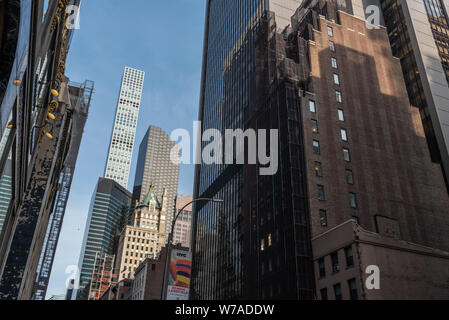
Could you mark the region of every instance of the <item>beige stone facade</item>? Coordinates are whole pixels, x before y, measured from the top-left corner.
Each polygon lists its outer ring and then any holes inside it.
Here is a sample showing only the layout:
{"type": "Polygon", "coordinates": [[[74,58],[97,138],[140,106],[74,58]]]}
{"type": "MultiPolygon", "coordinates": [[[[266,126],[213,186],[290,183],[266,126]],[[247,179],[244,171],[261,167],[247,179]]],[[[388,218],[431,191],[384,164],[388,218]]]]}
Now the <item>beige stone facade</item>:
{"type": "Polygon", "coordinates": [[[164,201],[165,197],[165,191],[161,204],[158,200],[154,192],[150,191],[142,203],[136,205],[133,218],[133,224],[125,227],[120,236],[117,259],[117,268],[119,276],[119,281],[126,279],[133,279],[137,267],[147,258],[156,258],[160,253],[162,248],[165,244],[166,238],[165,230],[166,222],[166,213],[167,207],[164,201]]]}

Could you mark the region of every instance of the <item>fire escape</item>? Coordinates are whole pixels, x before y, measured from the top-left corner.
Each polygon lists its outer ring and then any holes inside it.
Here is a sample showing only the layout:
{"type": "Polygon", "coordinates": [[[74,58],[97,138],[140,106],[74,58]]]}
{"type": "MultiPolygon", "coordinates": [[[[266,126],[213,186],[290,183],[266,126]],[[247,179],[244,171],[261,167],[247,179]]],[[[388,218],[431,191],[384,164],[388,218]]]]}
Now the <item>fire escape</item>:
{"type": "Polygon", "coordinates": [[[117,274],[113,274],[114,270],[115,255],[109,255],[101,252],[97,252],[96,254],[89,292],[89,300],[100,300],[104,293],[111,287],[116,284],[117,274]]]}

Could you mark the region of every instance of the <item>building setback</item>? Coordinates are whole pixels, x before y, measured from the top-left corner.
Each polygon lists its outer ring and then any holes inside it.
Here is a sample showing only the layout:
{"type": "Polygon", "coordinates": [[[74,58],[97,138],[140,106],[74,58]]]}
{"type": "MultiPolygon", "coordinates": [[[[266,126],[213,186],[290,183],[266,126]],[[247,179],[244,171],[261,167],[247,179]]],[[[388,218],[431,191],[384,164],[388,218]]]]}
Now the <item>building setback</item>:
{"type": "MultiPolygon", "coordinates": [[[[365,21],[352,15],[352,6],[346,6],[346,12],[337,10],[336,1],[305,1],[304,6],[295,12],[290,28],[279,28],[277,14],[263,11],[243,39],[234,35],[225,37],[219,33],[234,28],[223,28],[231,21],[222,20],[223,10],[242,13],[238,4],[223,9],[220,2],[208,1],[206,40],[200,115],[204,130],[210,128],[279,129],[279,170],[274,176],[260,176],[260,166],[199,165],[196,172],[195,197],[218,197],[225,200],[222,208],[198,204],[194,209],[193,277],[191,299],[313,299],[319,297],[317,290],[325,289],[314,269],[318,260],[325,259],[328,264],[333,252],[344,252],[346,243],[319,240],[322,235],[337,232],[337,238],[347,239],[346,245],[357,247],[350,231],[340,226],[354,222],[359,234],[376,234],[376,251],[365,245],[364,264],[388,266],[387,251],[382,251],[382,243],[393,246],[397,256],[411,258],[407,250],[421,248],[417,254],[422,260],[430,251],[439,258],[427,260],[433,265],[427,270],[443,270],[447,265],[449,223],[447,213],[449,201],[439,165],[431,161],[418,109],[410,105],[399,60],[393,57],[385,28],[368,30],[365,21]],[[228,54],[227,50],[234,47],[228,43],[214,41],[219,38],[239,39],[240,48],[228,54]],[[220,84],[221,92],[211,92],[220,84]]],[[[334,297],[373,299],[376,295],[364,295],[359,278],[354,283],[353,276],[362,272],[358,265],[349,279],[335,268],[326,285],[340,276],[346,285],[326,290],[347,291],[334,297]]],[[[447,296],[448,288],[436,288],[433,280],[415,285],[411,280],[407,285],[416,289],[421,297],[447,296]]],[[[414,280],[422,270],[410,269],[407,276],[414,280]]],[[[412,298],[406,291],[402,291],[402,298],[412,298]]],[[[377,296],[391,296],[391,291],[377,296]]]]}
{"type": "MultiPolygon", "coordinates": [[[[177,146],[162,129],[154,126],[150,126],[140,145],[133,192],[133,205],[137,202],[142,202],[152,186],[157,199],[161,199],[165,191],[164,200],[166,207],[167,222],[165,228],[165,234],[169,234],[171,231],[176,198],[178,187],[179,165],[171,161],[171,156],[172,152],[177,146]]],[[[132,224],[132,210],[127,223],[132,224]]]]}
{"type": "Polygon", "coordinates": [[[93,267],[97,253],[102,253],[115,256],[117,245],[118,236],[124,225],[126,214],[130,205],[131,199],[131,193],[116,182],[110,179],[100,178],[96,187],[91,204],[88,216],[79,265],[80,274],[79,287],[76,294],[76,300],[87,300],[88,296],[93,267]]]}
{"type": "Polygon", "coordinates": [[[106,165],[104,177],[116,181],[125,188],[127,188],[131,164],[137,126],[141,102],[145,73],[142,71],[127,67],[125,67],[120,90],[119,99],[116,112],[106,165]]]}

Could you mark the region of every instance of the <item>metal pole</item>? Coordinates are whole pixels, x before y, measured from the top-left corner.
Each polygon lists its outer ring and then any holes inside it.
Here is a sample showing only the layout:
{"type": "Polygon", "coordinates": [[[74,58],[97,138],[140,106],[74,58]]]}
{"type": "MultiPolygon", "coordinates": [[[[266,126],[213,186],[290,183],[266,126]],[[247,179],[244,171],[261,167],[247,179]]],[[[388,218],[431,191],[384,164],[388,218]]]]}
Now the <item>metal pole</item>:
{"type": "Polygon", "coordinates": [[[166,296],[167,292],[166,288],[169,286],[167,284],[168,280],[168,273],[169,263],[171,255],[171,250],[172,244],[175,225],[177,220],[181,214],[184,210],[186,208],[193,203],[201,201],[205,201],[217,203],[222,203],[225,201],[220,199],[204,198],[199,198],[193,200],[180,209],[172,222],[171,231],[169,235],[167,243],[165,261],[164,274],[162,288],[162,293],[161,300],[166,300],[166,296]]]}

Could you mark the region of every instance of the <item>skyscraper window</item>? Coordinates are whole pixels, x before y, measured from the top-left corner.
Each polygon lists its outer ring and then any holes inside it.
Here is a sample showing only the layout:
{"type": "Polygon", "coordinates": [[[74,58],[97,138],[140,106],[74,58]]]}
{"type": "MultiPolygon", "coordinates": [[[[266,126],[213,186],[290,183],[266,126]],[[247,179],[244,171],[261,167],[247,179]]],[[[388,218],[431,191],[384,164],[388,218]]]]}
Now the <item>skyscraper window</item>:
{"type": "Polygon", "coordinates": [[[313,150],[316,155],[320,155],[320,145],[319,141],[315,140],[313,142],[313,150]]]}
{"type": "Polygon", "coordinates": [[[316,176],[319,177],[323,177],[323,173],[322,164],[319,162],[315,162],[315,168],[314,168],[316,176]]]}
{"type": "Polygon", "coordinates": [[[320,209],[320,223],[322,227],[327,227],[328,225],[328,219],[326,210],[324,210],[320,209]]]}
{"type": "Polygon", "coordinates": [[[318,260],[318,262],[319,274],[320,278],[325,278],[326,276],[325,262],[324,258],[322,258],[318,260]]]}
{"type": "Polygon", "coordinates": [[[338,115],[339,121],[344,122],[345,120],[344,111],[342,109],[338,109],[338,115]]]}
{"type": "Polygon", "coordinates": [[[358,300],[358,296],[356,280],[354,279],[352,279],[348,281],[348,286],[350,295],[350,299],[353,300],[358,300]]]}
{"type": "Polygon", "coordinates": [[[347,268],[355,266],[354,265],[354,259],[353,255],[352,246],[349,246],[345,248],[346,264],[347,268]]]}
{"type": "Polygon", "coordinates": [[[351,158],[349,149],[345,148],[343,150],[344,160],[347,162],[351,162],[351,158]]]}
{"type": "Polygon", "coordinates": [[[318,194],[318,200],[323,201],[325,201],[326,197],[325,199],[325,191],[324,186],[320,185],[317,186],[318,194]]]}
{"type": "Polygon", "coordinates": [[[348,139],[347,130],[345,129],[341,129],[341,139],[344,141],[348,141],[348,139]]]}
{"type": "Polygon", "coordinates": [[[340,91],[336,91],[336,101],[340,103],[342,103],[342,95],[340,91]]]}
{"type": "Polygon", "coordinates": [[[337,69],[338,69],[338,66],[337,59],[333,57],[332,56],[331,61],[332,68],[337,69]]]}
{"type": "Polygon", "coordinates": [[[341,300],[343,299],[342,294],[341,284],[338,284],[334,285],[334,288],[335,300],[341,300]]]}
{"type": "Polygon", "coordinates": [[[316,134],[320,133],[319,132],[318,125],[318,121],[313,119],[311,121],[312,132],[316,134]]]}
{"type": "Polygon", "coordinates": [[[350,193],[349,195],[350,207],[356,209],[357,207],[357,199],[355,194],[354,193],[350,193]]]}
{"type": "Polygon", "coordinates": [[[348,169],[347,171],[346,169],[346,175],[347,183],[351,185],[355,184],[354,183],[354,180],[353,171],[348,169]]]}
{"type": "Polygon", "coordinates": [[[340,81],[339,76],[338,74],[334,74],[333,77],[335,86],[336,85],[340,85],[340,81]]]}
{"type": "Polygon", "coordinates": [[[316,105],[315,101],[310,100],[309,103],[309,109],[311,113],[316,113],[316,105]]]}

